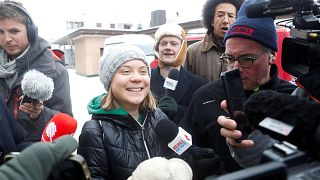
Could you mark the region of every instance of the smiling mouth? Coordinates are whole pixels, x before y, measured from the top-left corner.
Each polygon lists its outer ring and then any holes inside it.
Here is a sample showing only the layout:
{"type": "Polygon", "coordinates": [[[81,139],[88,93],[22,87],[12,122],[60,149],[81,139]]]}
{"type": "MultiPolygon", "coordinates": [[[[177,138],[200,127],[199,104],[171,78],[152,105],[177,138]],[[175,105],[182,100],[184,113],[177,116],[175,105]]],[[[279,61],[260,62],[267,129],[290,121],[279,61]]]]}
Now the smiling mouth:
{"type": "Polygon", "coordinates": [[[134,92],[138,92],[142,91],[143,88],[129,88],[126,90],[134,92]]]}

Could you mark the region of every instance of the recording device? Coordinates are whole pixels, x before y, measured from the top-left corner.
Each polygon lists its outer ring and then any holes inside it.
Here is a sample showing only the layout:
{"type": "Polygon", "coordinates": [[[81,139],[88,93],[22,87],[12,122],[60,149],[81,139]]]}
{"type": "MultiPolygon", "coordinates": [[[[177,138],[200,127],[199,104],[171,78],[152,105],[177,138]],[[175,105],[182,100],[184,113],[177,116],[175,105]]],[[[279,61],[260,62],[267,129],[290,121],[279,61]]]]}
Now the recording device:
{"type": "MultiPolygon", "coordinates": [[[[318,16],[320,11],[319,6],[320,8],[319,1],[315,2],[314,0],[262,0],[254,2],[248,5],[246,9],[246,15],[250,18],[273,17],[290,14],[293,13],[293,18],[288,19],[278,22],[277,25],[286,27],[290,28],[290,32],[291,36],[284,39],[283,43],[282,58],[282,66],[285,71],[291,74],[296,77],[300,77],[308,72],[311,64],[319,60],[309,55],[314,49],[318,49],[319,45],[320,25],[318,16]]],[[[318,54],[319,50],[315,53],[311,53],[314,55],[318,54]]]]}
{"type": "Polygon", "coordinates": [[[24,94],[23,98],[21,102],[22,103],[28,102],[28,103],[32,102],[36,102],[49,100],[52,96],[52,95],[54,88],[54,84],[52,79],[41,72],[33,69],[25,73],[21,82],[21,86],[23,94],[24,94]]]}
{"type": "Polygon", "coordinates": [[[245,103],[244,108],[244,112],[245,116],[252,126],[280,141],[287,141],[296,146],[310,155],[316,155],[320,150],[320,109],[320,105],[312,101],[296,96],[285,94],[270,90],[262,90],[250,96],[245,103]]]}
{"type": "Polygon", "coordinates": [[[47,124],[42,134],[41,141],[42,142],[51,142],[60,137],[64,135],[73,135],[75,132],[77,128],[77,122],[74,118],[67,114],[63,113],[60,112],[60,113],[55,114],[47,124]]]}
{"type": "Polygon", "coordinates": [[[168,142],[168,147],[173,150],[176,154],[180,155],[182,154],[190,148],[192,144],[192,138],[190,134],[180,127],[179,127],[173,122],[169,120],[165,119],[159,121],[156,126],[155,129],[156,133],[164,142],[168,142]]]}
{"type": "Polygon", "coordinates": [[[240,117],[240,116],[236,117],[237,113],[241,113],[243,110],[243,105],[245,101],[245,96],[244,92],[241,78],[239,69],[235,69],[227,71],[221,73],[221,77],[224,89],[226,96],[228,112],[231,119],[235,120],[237,123],[237,129],[241,131],[242,133],[242,137],[236,140],[239,142],[247,137],[248,133],[246,133],[245,126],[247,126],[247,124],[244,120],[246,119],[240,117]]]}
{"type": "Polygon", "coordinates": [[[167,78],[165,80],[163,87],[167,88],[166,89],[166,95],[172,96],[171,95],[174,90],[175,91],[176,88],[178,83],[179,77],[179,75],[180,71],[174,68],[172,69],[171,69],[169,73],[167,78]]]}
{"type": "Polygon", "coordinates": [[[271,148],[263,151],[262,159],[260,165],[255,166],[219,177],[208,177],[207,180],[219,179],[305,179],[319,179],[320,163],[317,161],[320,148],[320,105],[316,103],[296,96],[292,96],[288,94],[284,94],[270,90],[262,90],[250,96],[244,104],[244,114],[253,127],[280,141],[273,144],[271,148]]]}
{"type": "Polygon", "coordinates": [[[235,111],[243,111],[243,105],[245,101],[245,94],[244,94],[242,82],[239,69],[234,69],[228,71],[222,72],[221,77],[224,89],[226,96],[228,111],[230,118],[234,119],[235,115],[235,111]]]}

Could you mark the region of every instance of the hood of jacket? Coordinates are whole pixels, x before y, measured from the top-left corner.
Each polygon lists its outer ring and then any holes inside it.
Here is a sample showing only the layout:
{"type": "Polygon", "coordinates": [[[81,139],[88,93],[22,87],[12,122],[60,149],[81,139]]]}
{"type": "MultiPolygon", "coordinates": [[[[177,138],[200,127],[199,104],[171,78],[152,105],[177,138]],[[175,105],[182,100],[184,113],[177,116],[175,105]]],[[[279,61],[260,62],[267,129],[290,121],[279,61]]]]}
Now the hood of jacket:
{"type": "Polygon", "coordinates": [[[35,69],[43,73],[49,77],[53,78],[57,76],[56,73],[56,68],[55,61],[51,52],[50,48],[50,44],[45,40],[39,37],[34,45],[30,47],[26,54],[21,57],[17,58],[16,60],[18,71],[18,75],[19,77],[25,73],[27,71],[31,69],[35,69]]]}

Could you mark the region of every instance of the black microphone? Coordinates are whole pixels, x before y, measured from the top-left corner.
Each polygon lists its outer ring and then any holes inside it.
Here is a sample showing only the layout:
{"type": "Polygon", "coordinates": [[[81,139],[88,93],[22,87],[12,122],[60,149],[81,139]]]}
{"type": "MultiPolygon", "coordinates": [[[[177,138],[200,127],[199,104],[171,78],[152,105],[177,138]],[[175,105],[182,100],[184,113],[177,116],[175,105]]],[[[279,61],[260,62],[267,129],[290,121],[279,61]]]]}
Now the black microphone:
{"type": "Polygon", "coordinates": [[[272,17],[290,14],[295,12],[294,5],[295,4],[297,4],[296,0],[285,0],[279,1],[267,0],[263,0],[261,1],[257,1],[253,3],[248,4],[245,10],[245,13],[248,18],[257,18],[272,17]]]}
{"type": "Polygon", "coordinates": [[[32,69],[25,73],[21,82],[21,85],[22,91],[24,95],[22,102],[22,103],[27,102],[36,102],[48,100],[52,97],[52,95],[54,88],[54,84],[52,79],[44,74],[36,70],[32,69]]]}
{"type": "Polygon", "coordinates": [[[176,154],[180,155],[184,153],[192,144],[192,139],[190,134],[180,127],[179,127],[173,122],[169,120],[165,119],[159,121],[155,127],[155,129],[156,133],[161,140],[168,143],[168,147],[173,150],[176,154]]]}
{"type": "Polygon", "coordinates": [[[302,150],[315,150],[320,149],[320,130],[319,126],[320,122],[320,105],[312,101],[295,96],[289,95],[270,90],[262,90],[250,96],[244,105],[244,114],[248,121],[256,128],[278,140],[283,141],[287,141],[297,146],[302,150]]]}
{"type": "Polygon", "coordinates": [[[174,69],[171,69],[169,73],[167,78],[165,80],[163,87],[167,88],[166,89],[166,95],[172,96],[173,90],[174,92],[178,83],[179,77],[179,75],[180,71],[178,69],[172,68],[174,69]]]}
{"type": "Polygon", "coordinates": [[[214,150],[209,148],[203,148],[193,145],[192,144],[192,139],[191,135],[171,121],[166,119],[162,119],[164,120],[159,121],[155,127],[156,134],[159,138],[160,142],[167,143],[169,148],[175,152],[174,154],[179,156],[179,158],[184,159],[191,167],[193,171],[195,179],[203,179],[208,176],[212,174],[218,174],[225,173],[224,166],[223,162],[222,162],[220,156],[216,155],[214,150]]]}

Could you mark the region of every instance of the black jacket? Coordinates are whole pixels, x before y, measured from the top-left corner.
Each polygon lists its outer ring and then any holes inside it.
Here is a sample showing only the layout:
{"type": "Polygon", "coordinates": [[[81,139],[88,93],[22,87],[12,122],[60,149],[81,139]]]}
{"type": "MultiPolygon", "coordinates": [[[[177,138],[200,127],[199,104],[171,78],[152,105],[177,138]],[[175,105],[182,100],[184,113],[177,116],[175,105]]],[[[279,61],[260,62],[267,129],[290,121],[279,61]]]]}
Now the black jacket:
{"type": "MultiPolygon", "coordinates": [[[[185,68],[181,67],[179,75],[178,83],[176,89],[177,90],[171,91],[171,89],[169,95],[175,99],[178,105],[178,110],[177,114],[174,119],[171,119],[177,124],[178,124],[182,118],[186,111],[191,101],[191,97],[192,97],[194,92],[206,83],[207,82],[203,79],[187,71],[185,68]]],[[[153,69],[151,73],[151,77],[150,82],[151,90],[153,94],[156,98],[158,100],[163,96],[164,96],[167,90],[163,87],[165,80],[160,74],[160,70],[158,66],[157,68],[153,69]]]]}
{"type": "Polygon", "coordinates": [[[129,115],[101,114],[92,114],[92,120],[86,122],[83,127],[79,140],[79,144],[78,153],[86,159],[93,179],[107,179],[118,180],[127,179],[141,162],[150,158],[163,155],[164,150],[160,144],[155,131],[155,127],[158,121],[162,119],[167,119],[166,115],[159,109],[154,112],[149,112],[145,115],[145,119],[142,126],[129,115]]]}
{"type": "Polygon", "coordinates": [[[29,145],[31,144],[26,141],[27,132],[17,123],[15,119],[13,119],[6,106],[4,102],[2,97],[0,95],[0,165],[3,163],[4,157],[7,154],[11,152],[16,152],[20,151],[29,145]]]}
{"type": "MultiPolygon", "coordinates": [[[[181,121],[180,126],[192,135],[193,143],[200,147],[208,147],[214,149],[224,162],[226,166],[226,171],[231,172],[240,169],[240,166],[235,162],[231,156],[227,145],[224,137],[221,136],[220,131],[221,126],[217,124],[217,120],[218,116],[223,115],[227,116],[226,112],[221,109],[220,106],[221,101],[226,99],[221,79],[218,79],[202,87],[195,92],[190,105],[185,115],[181,121]]],[[[288,82],[280,79],[279,80],[276,66],[272,66],[271,71],[271,77],[273,77],[269,82],[259,87],[259,90],[268,89],[290,94],[295,90],[295,86],[288,82]]],[[[254,91],[246,91],[246,96],[249,97],[254,91]]]]}

